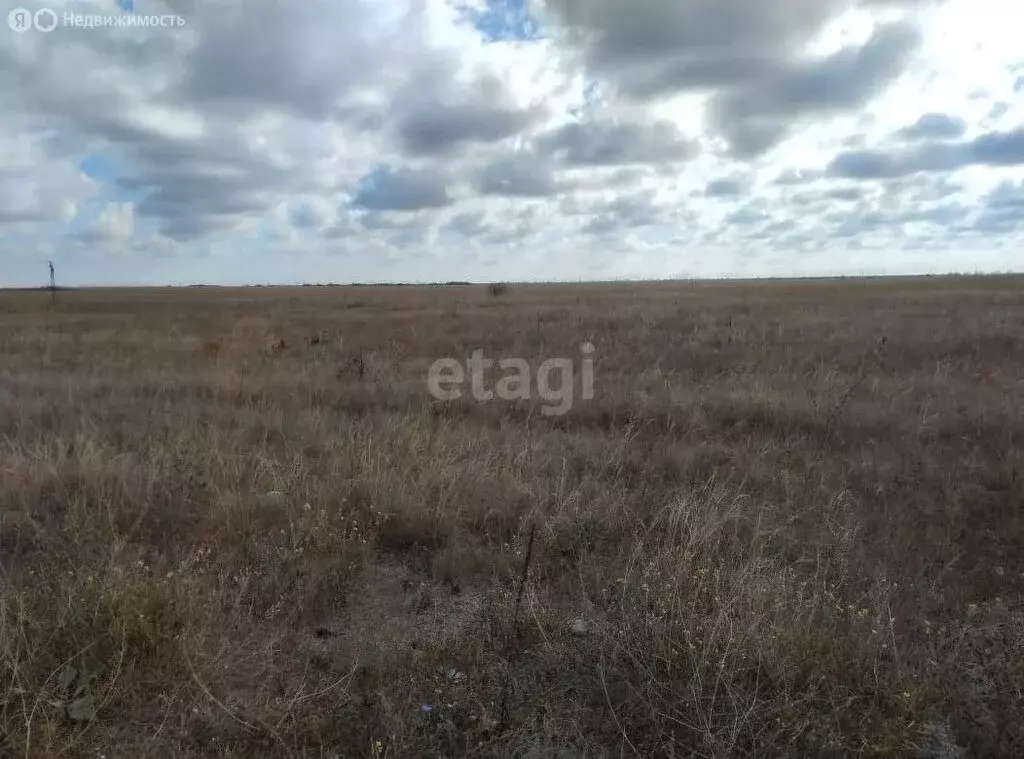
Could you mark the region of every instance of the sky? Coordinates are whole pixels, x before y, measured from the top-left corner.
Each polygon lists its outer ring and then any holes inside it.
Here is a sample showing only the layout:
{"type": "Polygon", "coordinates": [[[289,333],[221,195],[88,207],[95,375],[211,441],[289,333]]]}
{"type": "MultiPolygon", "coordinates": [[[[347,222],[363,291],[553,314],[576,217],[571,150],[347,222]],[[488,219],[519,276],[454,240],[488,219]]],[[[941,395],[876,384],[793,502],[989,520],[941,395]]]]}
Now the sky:
{"type": "MultiPolygon", "coordinates": [[[[51,32],[0,30],[0,286],[34,286],[48,282],[48,259],[65,286],[351,282],[587,280],[1020,271],[1024,253],[1024,4],[1016,0],[348,0],[49,0],[45,7],[76,15],[177,15],[182,26],[61,25],[51,32]]],[[[20,0],[18,6],[33,12],[45,6],[20,0]]]]}

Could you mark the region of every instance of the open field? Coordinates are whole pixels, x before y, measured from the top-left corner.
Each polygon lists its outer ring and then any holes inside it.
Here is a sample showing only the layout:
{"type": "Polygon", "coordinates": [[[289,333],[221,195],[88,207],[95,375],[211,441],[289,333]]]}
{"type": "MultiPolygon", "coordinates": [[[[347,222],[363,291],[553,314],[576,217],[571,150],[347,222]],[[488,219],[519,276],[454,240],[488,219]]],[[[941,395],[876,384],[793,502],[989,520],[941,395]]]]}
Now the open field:
{"type": "Polygon", "coordinates": [[[81,291],[0,295],[0,756],[689,756],[874,755],[940,757],[1024,755],[1024,278],[943,278],[858,281],[551,286],[412,288],[314,288],[81,291]],[[587,340],[594,344],[594,395],[558,417],[542,414],[545,401],[434,400],[425,381],[432,361],[482,349],[489,358],[578,359],[587,340]],[[536,530],[525,589],[517,615],[516,597],[531,530],[536,530]]]}

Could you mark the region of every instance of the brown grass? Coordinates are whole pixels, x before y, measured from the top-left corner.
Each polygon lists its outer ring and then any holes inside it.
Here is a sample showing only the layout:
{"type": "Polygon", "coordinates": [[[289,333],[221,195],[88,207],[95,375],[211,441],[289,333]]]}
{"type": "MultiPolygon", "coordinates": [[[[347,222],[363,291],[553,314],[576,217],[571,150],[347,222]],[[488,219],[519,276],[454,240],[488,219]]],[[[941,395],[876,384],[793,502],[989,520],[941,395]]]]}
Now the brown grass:
{"type": "Polygon", "coordinates": [[[1014,278],[514,287],[495,299],[486,287],[100,291],[0,295],[0,756],[741,756],[824,755],[1017,756],[1024,755],[1024,374],[1024,282],[1014,278]],[[575,358],[586,340],[595,343],[595,397],[557,418],[539,414],[540,402],[434,401],[425,388],[429,363],[482,348],[489,357],[575,358]],[[538,535],[518,620],[512,612],[527,536],[535,524],[538,535]],[[509,717],[501,726],[498,703],[507,677],[509,717]]]}

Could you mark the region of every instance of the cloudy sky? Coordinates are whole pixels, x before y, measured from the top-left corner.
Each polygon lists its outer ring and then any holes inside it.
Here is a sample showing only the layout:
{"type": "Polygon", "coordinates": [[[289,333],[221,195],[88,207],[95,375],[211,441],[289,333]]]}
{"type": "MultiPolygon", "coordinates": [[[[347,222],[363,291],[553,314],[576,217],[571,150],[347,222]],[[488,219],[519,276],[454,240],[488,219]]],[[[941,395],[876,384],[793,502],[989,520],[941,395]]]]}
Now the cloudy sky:
{"type": "MultiPolygon", "coordinates": [[[[58,27],[51,33],[0,31],[0,286],[40,284],[52,257],[65,284],[115,284],[588,279],[1020,270],[1024,252],[1024,2],[1007,0],[296,0],[50,0],[45,7],[71,14],[179,14],[184,27],[58,27]]],[[[29,12],[44,6],[20,0],[29,12]]]]}

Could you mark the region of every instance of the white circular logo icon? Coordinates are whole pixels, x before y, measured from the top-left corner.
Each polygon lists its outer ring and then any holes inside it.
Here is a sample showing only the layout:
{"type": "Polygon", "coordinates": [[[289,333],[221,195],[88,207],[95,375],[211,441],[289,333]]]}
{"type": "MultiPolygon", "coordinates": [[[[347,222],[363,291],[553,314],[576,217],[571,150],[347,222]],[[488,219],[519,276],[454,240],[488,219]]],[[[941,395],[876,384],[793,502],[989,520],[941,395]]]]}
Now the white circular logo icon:
{"type": "Polygon", "coordinates": [[[58,22],[57,14],[52,9],[44,8],[35,12],[33,19],[35,27],[41,32],[50,32],[54,30],[58,22]]]}
{"type": "Polygon", "coordinates": [[[10,28],[16,32],[23,33],[32,28],[33,22],[33,16],[31,12],[23,8],[15,8],[8,13],[8,23],[10,28]]]}

